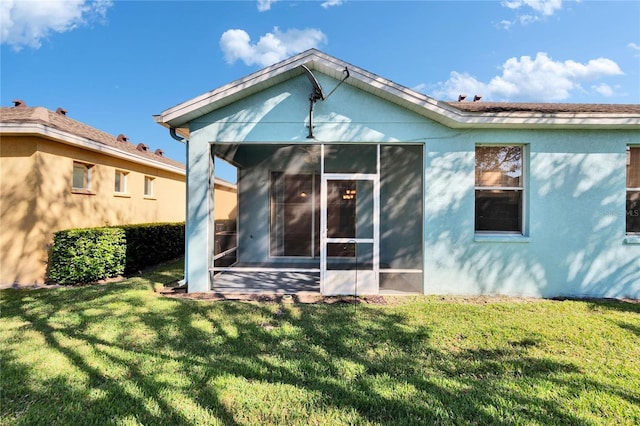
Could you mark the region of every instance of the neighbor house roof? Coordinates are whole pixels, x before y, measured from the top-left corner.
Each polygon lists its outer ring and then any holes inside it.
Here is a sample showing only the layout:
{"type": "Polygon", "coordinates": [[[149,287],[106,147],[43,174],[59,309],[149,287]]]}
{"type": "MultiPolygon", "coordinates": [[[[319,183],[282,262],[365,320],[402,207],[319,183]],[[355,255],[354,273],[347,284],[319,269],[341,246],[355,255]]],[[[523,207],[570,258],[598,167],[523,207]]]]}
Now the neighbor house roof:
{"type": "Polygon", "coordinates": [[[640,114],[640,104],[590,104],[568,103],[521,103],[499,102],[449,102],[449,105],[467,112],[486,113],[510,112],[549,113],[595,113],[618,114],[640,114]]]}
{"type": "Polygon", "coordinates": [[[40,136],[112,156],[174,172],[185,174],[185,165],[175,160],[163,156],[161,152],[148,150],[139,149],[137,145],[129,142],[122,137],[117,137],[68,117],[62,112],[54,112],[42,107],[33,107],[18,106],[0,108],[0,134],[36,134],[40,136]]]}
{"type": "Polygon", "coordinates": [[[450,102],[440,101],[381,77],[314,49],[310,49],[297,55],[170,108],[154,116],[155,121],[166,127],[177,129],[180,134],[188,136],[187,123],[199,117],[304,73],[301,65],[339,80],[343,78],[343,69],[348,68],[350,76],[345,83],[399,105],[442,124],[454,128],[490,127],[497,128],[640,128],[640,105],[553,104],[541,103],[522,103],[450,102]]]}

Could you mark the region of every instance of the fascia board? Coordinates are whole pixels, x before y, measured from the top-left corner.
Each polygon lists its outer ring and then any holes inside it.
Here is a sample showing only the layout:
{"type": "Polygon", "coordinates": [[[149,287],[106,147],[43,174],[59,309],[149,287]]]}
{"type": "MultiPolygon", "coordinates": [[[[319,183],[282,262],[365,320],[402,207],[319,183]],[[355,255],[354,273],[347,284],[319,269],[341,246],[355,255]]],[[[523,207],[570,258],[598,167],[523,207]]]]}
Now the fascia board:
{"type": "Polygon", "coordinates": [[[0,134],[15,135],[35,135],[70,145],[78,147],[135,163],[153,167],[185,176],[187,172],[183,169],[150,159],[142,158],[106,145],[41,124],[33,123],[0,123],[0,134]]]}
{"type": "Polygon", "coordinates": [[[230,189],[236,191],[237,191],[237,185],[217,178],[216,178],[214,182],[216,187],[217,186],[230,189]]]}
{"type": "Polygon", "coordinates": [[[297,68],[302,64],[341,81],[345,67],[349,68],[350,76],[345,83],[403,107],[451,128],[586,128],[617,129],[640,128],[640,117],[636,114],[568,113],[546,113],[526,112],[474,113],[457,109],[447,103],[432,98],[316,50],[313,49],[197,97],[165,111],[155,118],[157,123],[174,127],[179,127],[201,116],[303,73],[297,68]]]}
{"type": "MultiPolygon", "coordinates": [[[[365,70],[347,64],[351,77],[345,81],[353,86],[406,108],[418,114],[452,128],[472,128],[476,127],[489,128],[583,128],[620,129],[634,127],[640,128],[640,116],[636,114],[571,113],[525,113],[521,112],[489,113],[472,113],[454,108],[447,103],[436,100],[428,96],[380,77],[365,70]]],[[[312,68],[338,79],[345,64],[339,61],[329,59],[314,64],[312,68]],[[334,62],[334,67],[327,66],[334,62]]]]}
{"type": "Polygon", "coordinates": [[[640,129],[640,116],[631,114],[605,114],[595,113],[591,114],[585,113],[578,114],[564,113],[551,114],[537,113],[495,113],[475,114],[463,113],[461,118],[450,123],[449,126],[453,128],[509,128],[532,129],[626,129],[640,129]]]}
{"type": "Polygon", "coordinates": [[[313,53],[298,55],[285,61],[266,68],[243,78],[239,79],[168,109],[158,115],[155,122],[166,123],[172,127],[179,127],[192,120],[258,92],[303,73],[299,66],[308,62],[313,53]]]}

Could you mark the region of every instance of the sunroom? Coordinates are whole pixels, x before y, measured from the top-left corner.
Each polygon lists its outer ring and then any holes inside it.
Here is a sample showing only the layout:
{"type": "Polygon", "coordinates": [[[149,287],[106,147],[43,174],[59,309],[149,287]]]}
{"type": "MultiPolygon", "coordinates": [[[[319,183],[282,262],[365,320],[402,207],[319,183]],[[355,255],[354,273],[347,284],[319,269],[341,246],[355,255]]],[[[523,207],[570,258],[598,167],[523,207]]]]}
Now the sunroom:
{"type": "Polygon", "coordinates": [[[311,291],[327,295],[344,294],[392,294],[421,293],[423,289],[423,180],[423,144],[323,143],[243,143],[211,143],[212,166],[219,158],[237,167],[238,177],[237,247],[211,256],[210,281],[212,291],[288,292],[311,291]]]}

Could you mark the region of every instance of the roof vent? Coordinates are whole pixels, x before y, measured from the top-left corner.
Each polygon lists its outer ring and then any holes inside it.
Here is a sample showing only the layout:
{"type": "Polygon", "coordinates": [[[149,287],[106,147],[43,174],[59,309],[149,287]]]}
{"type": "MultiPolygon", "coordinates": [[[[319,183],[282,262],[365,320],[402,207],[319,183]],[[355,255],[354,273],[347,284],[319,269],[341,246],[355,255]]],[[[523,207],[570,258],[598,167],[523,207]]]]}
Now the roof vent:
{"type": "Polygon", "coordinates": [[[467,96],[466,94],[460,94],[458,97],[458,102],[461,102],[465,100],[467,96]]]}
{"type": "Polygon", "coordinates": [[[66,116],[67,114],[67,110],[64,109],[60,107],[55,110],[56,114],[66,116]]]}
{"type": "Polygon", "coordinates": [[[117,137],[117,141],[120,142],[128,142],[129,139],[128,136],[127,136],[123,134],[119,134],[117,137]]]}
{"type": "Polygon", "coordinates": [[[27,106],[27,105],[23,100],[17,99],[18,100],[13,100],[12,103],[13,103],[15,108],[26,108],[27,106]]]}
{"type": "Polygon", "coordinates": [[[149,146],[143,143],[139,143],[136,148],[137,150],[142,151],[144,152],[149,151],[149,146]]]}
{"type": "Polygon", "coordinates": [[[473,102],[477,102],[481,100],[482,98],[482,96],[480,95],[474,95],[473,102]]]}
{"type": "Polygon", "coordinates": [[[164,151],[161,149],[156,149],[154,153],[159,156],[163,156],[164,155],[164,151]]]}

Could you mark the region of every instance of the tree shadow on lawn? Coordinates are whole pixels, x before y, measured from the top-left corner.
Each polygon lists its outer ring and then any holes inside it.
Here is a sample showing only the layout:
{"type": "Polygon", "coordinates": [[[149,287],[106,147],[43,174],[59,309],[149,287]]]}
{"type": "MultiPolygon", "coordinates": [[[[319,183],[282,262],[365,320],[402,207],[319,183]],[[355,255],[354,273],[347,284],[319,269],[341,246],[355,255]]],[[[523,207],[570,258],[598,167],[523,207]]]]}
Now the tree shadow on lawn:
{"type": "MultiPolygon", "coordinates": [[[[24,328],[42,335],[44,351],[63,357],[83,378],[73,380],[58,376],[41,379],[36,365],[18,359],[9,348],[2,351],[3,379],[2,419],[15,419],[17,424],[46,423],[118,423],[126,420],[146,424],[187,424],[219,422],[226,424],[336,422],[351,423],[393,423],[397,424],[464,423],[487,424],[538,423],[585,423],[552,398],[536,396],[530,385],[555,386],[569,395],[580,393],[586,382],[576,365],[528,355],[528,348],[537,345],[535,341],[498,348],[444,351],[433,346],[431,328],[410,323],[408,316],[392,309],[350,305],[300,305],[256,304],[233,302],[205,303],[172,299],[155,300],[150,308],[142,296],[132,295],[130,285],[114,285],[83,289],[74,294],[21,291],[4,298],[3,319],[25,322],[24,328]],[[125,312],[110,312],[108,306],[111,300],[126,301],[125,312]],[[62,311],[73,311],[73,322],[55,320],[62,311]],[[112,336],[95,327],[118,327],[122,332],[112,336]],[[559,378],[574,375],[581,377],[578,387],[569,380],[559,378]]],[[[601,384],[586,383],[596,388],[601,384]]]]}
{"type": "Polygon", "coordinates": [[[589,308],[595,311],[600,310],[609,310],[619,312],[627,312],[640,314],[640,301],[636,300],[606,299],[564,299],[567,300],[572,300],[589,303],[589,308]]]}

